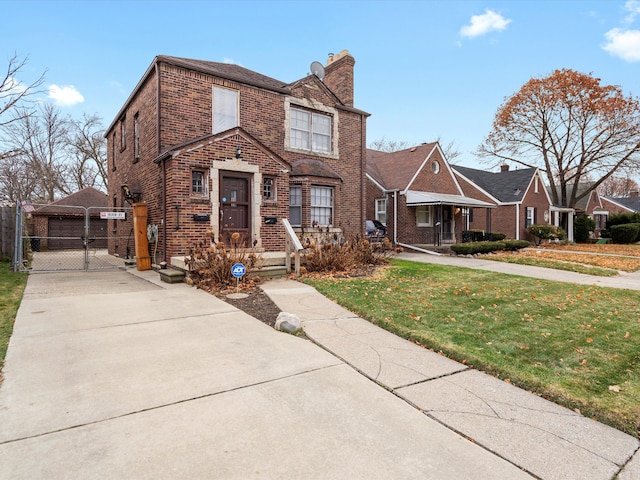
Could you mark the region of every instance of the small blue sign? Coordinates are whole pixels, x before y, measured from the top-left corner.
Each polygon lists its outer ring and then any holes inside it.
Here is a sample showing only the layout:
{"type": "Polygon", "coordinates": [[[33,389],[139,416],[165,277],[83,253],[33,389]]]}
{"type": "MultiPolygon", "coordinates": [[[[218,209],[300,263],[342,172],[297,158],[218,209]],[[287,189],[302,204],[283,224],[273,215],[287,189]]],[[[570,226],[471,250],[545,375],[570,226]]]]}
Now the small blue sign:
{"type": "Polygon", "coordinates": [[[232,266],[231,272],[234,278],[239,278],[245,275],[246,271],[246,267],[241,263],[237,263],[232,266]]]}

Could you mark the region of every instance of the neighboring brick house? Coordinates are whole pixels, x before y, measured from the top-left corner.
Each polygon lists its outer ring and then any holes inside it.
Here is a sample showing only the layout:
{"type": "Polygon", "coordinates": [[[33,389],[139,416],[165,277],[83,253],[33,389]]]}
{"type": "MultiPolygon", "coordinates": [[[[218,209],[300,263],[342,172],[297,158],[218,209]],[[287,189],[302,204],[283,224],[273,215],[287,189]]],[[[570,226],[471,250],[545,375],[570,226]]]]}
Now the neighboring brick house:
{"type": "Polygon", "coordinates": [[[462,231],[467,229],[466,214],[471,209],[485,210],[494,207],[493,203],[484,201],[475,197],[465,195],[442,151],[440,145],[436,142],[389,153],[368,149],[367,154],[366,174],[367,178],[367,218],[380,220],[387,228],[387,236],[395,243],[409,245],[438,245],[454,243],[462,241],[462,231]]]}
{"type": "Polygon", "coordinates": [[[561,212],[552,207],[552,203],[541,177],[539,170],[535,168],[509,170],[508,165],[502,165],[500,172],[490,172],[456,165],[452,167],[458,178],[465,194],[479,198],[497,205],[496,210],[488,212],[491,216],[490,222],[486,220],[487,211],[483,209],[475,209],[469,213],[468,227],[470,230],[483,229],[489,223],[491,231],[505,234],[509,238],[514,239],[533,240],[527,229],[531,224],[551,224],[556,220],[560,226],[561,212]]]}
{"type": "Polygon", "coordinates": [[[631,192],[630,197],[614,197],[602,196],[600,197],[602,204],[607,210],[609,215],[612,215],[622,213],[629,213],[640,212],[640,197],[637,192],[631,192]]]}
{"type": "MultiPolygon", "coordinates": [[[[147,203],[149,223],[159,226],[156,262],[187,254],[190,247],[202,242],[223,241],[228,244],[233,233],[240,233],[239,246],[271,251],[284,251],[285,234],[281,219],[288,218],[293,226],[306,232],[314,229],[336,231],[346,235],[361,234],[364,228],[366,118],[369,114],[354,107],[353,79],[355,60],[346,50],[328,59],[323,79],[313,73],[292,83],[283,82],[236,65],[166,56],[156,57],[107,130],[109,173],[109,198],[115,208],[123,206],[127,198],[147,203]]],[[[110,226],[114,238],[130,227],[130,221],[116,220],[110,226]]],[[[124,254],[124,246],[113,240],[109,245],[111,253],[124,254]]]]}

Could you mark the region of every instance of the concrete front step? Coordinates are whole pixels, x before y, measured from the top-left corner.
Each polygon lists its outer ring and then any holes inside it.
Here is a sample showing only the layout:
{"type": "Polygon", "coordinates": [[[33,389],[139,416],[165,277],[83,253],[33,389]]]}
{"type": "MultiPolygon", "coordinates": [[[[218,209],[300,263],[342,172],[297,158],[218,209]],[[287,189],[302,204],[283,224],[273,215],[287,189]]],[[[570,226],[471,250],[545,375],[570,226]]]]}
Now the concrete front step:
{"type": "MultiPolygon", "coordinates": [[[[257,252],[256,254],[261,260],[261,268],[252,270],[252,274],[264,278],[279,278],[286,277],[287,273],[286,268],[286,257],[284,252],[257,252]]],[[[176,271],[186,272],[189,270],[186,264],[186,257],[182,256],[177,256],[175,257],[171,257],[170,264],[176,271]]]]}

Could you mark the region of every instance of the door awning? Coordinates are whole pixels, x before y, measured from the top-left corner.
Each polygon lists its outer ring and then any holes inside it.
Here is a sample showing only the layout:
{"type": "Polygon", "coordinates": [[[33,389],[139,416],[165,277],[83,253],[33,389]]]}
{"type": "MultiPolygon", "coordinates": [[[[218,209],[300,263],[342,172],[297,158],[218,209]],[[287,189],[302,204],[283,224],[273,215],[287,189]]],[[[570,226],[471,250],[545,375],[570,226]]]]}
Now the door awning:
{"type": "Polygon", "coordinates": [[[406,202],[408,206],[442,205],[447,205],[463,207],[473,207],[496,208],[496,205],[491,203],[464,196],[458,195],[435,193],[430,192],[412,191],[410,190],[406,192],[406,202]]]}

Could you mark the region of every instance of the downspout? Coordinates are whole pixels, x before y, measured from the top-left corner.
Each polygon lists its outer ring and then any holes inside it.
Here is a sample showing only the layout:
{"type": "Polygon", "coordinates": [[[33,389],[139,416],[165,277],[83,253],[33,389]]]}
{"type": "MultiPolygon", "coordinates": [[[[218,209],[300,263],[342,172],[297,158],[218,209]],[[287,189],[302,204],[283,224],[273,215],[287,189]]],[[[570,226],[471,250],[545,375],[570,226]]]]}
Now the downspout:
{"type": "Polygon", "coordinates": [[[391,193],[393,193],[394,205],[393,219],[394,223],[394,244],[398,244],[398,232],[397,228],[398,222],[397,216],[398,218],[397,211],[398,211],[397,204],[398,200],[397,199],[398,190],[395,190],[391,193]]]}
{"type": "Polygon", "coordinates": [[[520,204],[516,204],[516,226],[515,239],[518,240],[519,240],[520,227],[519,228],[520,221],[519,223],[520,217],[520,204]]]}
{"type": "Polygon", "coordinates": [[[360,228],[361,234],[365,235],[366,211],[366,202],[367,200],[366,193],[366,137],[365,116],[361,114],[361,206],[360,215],[361,213],[360,228]]]}
{"type": "MultiPolygon", "coordinates": [[[[162,225],[163,247],[163,262],[167,262],[167,226],[166,209],[166,165],[164,160],[161,162],[162,166],[162,195],[161,199],[162,213],[162,225]]],[[[157,82],[156,90],[157,94],[156,103],[157,106],[156,111],[156,127],[157,149],[157,155],[160,156],[161,144],[161,117],[160,112],[161,88],[160,75],[157,58],[155,64],[156,84],[157,82]]]]}

